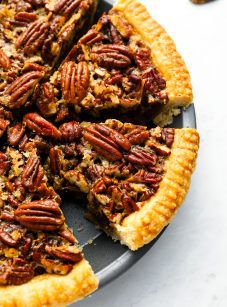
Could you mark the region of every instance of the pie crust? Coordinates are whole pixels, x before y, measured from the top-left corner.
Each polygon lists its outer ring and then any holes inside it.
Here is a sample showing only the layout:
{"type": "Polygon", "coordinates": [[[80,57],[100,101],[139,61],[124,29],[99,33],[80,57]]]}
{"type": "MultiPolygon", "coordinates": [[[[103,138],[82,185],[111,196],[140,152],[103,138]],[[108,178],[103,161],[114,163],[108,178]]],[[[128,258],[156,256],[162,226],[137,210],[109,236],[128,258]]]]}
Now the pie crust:
{"type": "Polygon", "coordinates": [[[89,264],[86,260],[82,260],[74,266],[73,270],[67,275],[63,276],[47,274],[41,275],[34,278],[30,281],[24,284],[17,286],[0,286],[0,307],[18,307],[59,306],[63,306],[82,299],[97,289],[98,285],[98,281],[95,276],[89,264]]]}
{"type": "Polygon", "coordinates": [[[116,225],[114,236],[118,238],[121,242],[123,244],[127,245],[131,250],[135,250],[152,241],[175,216],[187,193],[190,185],[191,176],[195,167],[196,159],[199,146],[199,133],[194,129],[175,129],[175,135],[174,142],[171,149],[171,154],[165,163],[165,168],[166,172],[163,178],[158,191],[152,198],[148,200],[144,206],[138,211],[125,218],[122,225],[116,225]]]}
{"type": "Polygon", "coordinates": [[[176,49],[175,43],[167,33],[164,28],[155,21],[150,15],[146,8],[142,4],[135,0],[118,0],[114,7],[115,10],[119,11],[128,22],[133,25],[134,29],[150,47],[152,51],[152,59],[155,65],[166,81],[166,88],[168,95],[169,101],[163,108],[161,114],[157,116],[154,122],[159,125],[163,126],[163,123],[166,124],[171,122],[171,114],[176,115],[180,112],[176,110],[180,107],[188,107],[192,102],[193,96],[190,75],[183,59],[176,49]]]}

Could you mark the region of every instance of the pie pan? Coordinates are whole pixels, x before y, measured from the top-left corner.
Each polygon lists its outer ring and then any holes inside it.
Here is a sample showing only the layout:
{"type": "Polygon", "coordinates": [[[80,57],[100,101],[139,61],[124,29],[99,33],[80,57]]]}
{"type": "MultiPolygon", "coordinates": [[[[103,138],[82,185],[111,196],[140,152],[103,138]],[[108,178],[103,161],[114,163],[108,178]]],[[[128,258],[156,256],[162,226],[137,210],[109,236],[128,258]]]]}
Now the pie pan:
{"type": "MultiPolygon", "coordinates": [[[[94,227],[84,216],[85,210],[83,207],[87,202],[80,199],[76,199],[71,193],[67,195],[64,195],[62,207],[64,213],[68,224],[74,231],[74,233],[83,249],[85,257],[90,263],[94,271],[100,282],[100,288],[107,284],[124,272],[141,258],[155,243],[160,237],[163,232],[154,240],[149,244],[135,252],[130,251],[127,247],[123,246],[119,243],[114,242],[102,232],[94,227]]],[[[182,112],[179,116],[175,118],[171,126],[175,128],[196,128],[196,119],[194,105],[192,104],[187,110],[182,110],[182,112]]],[[[96,22],[103,12],[108,12],[111,8],[114,2],[111,0],[99,0],[99,4],[94,23],[96,22]]]]}

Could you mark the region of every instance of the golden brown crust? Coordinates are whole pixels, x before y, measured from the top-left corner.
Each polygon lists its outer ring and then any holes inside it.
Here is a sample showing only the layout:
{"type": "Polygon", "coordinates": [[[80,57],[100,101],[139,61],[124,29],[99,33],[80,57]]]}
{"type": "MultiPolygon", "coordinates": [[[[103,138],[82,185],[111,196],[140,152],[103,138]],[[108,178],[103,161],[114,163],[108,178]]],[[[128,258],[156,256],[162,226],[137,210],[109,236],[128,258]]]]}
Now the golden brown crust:
{"type": "Polygon", "coordinates": [[[188,128],[190,129],[176,129],[174,142],[172,146],[171,154],[165,164],[165,174],[159,188],[158,192],[149,200],[145,204],[140,210],[125,218],[122,225],[116,227],[116,235],[121,241],[121,243],[127,245],[131,250],[136,250],[154,239],[172,219],[174,217],[183,201],[189,188],[191,176],[195,166],[197,154],[199,146],[199,133],[194,129],[188,128]]]}
{"type": "Polygon", "coordinates": [[[81,299],[88,295],[97,289],[98,285],[98,282],[89,264],[86,260],[83,260],[74,266],[73,270],[67,275],[63,276],[46,274],[35,277],[28,283],[17,286],[0,286],[0,307],[27,307],[64,306],[68,304],[81,299]]]}
{"type": "Polygon", "coordinates": [[[168,34],[166,32],[150,15],[144,6],[136,0],[118,0],[114,7],[114,9],[121,13],[128,22],[133,26],[135,30],[151,48],[152,52],[152,58],[155,65],[162,74],[167,83],[167,89],[169,100],[168,104],[171,108],[179,106],[187,106],[191,103],[193,98],[191,82],[189,73],[183,60],[179,53],[177,52],[175,44],[168,34]]]}

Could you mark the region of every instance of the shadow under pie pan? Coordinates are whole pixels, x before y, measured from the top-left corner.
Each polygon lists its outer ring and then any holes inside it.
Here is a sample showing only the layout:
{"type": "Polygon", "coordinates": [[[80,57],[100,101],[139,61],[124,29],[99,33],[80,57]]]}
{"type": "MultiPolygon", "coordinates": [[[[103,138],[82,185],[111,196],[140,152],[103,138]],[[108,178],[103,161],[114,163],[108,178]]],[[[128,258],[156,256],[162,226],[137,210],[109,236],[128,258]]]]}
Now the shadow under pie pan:
{"type": "MultiPolygon", "coordinates": [[[[83,250],[86,258],[90,263],[96,275],[100,281],[100,288],[107,284],[123,273],[141,258],[155,243],[160,237],[163,232],[154,240],[149,244],[135,252],[130,251],[127,247],[123,246],[118,242],[115,242],[109,237],[99,230],[94,227],[94,225],[84,218],[85,209],[80,205],[87,202],[76,198],[75,200],[72,194],[64,195],[62,207],[64,213],[68,224],[74,231],[79,242],[83,246],[83,250]]],[[[194,105],[193,104],[186,110],[182,110],[182,112],[179,116],[175,118],[171,127],[180,128],[196,128],[196,121],[194,105]]],[[[99,4],[99,8],[97,12],[95,22],[100,17],[103,12],[107,11],[111,8],[114,1],[108,0],[100,0],[99,4]]]]}

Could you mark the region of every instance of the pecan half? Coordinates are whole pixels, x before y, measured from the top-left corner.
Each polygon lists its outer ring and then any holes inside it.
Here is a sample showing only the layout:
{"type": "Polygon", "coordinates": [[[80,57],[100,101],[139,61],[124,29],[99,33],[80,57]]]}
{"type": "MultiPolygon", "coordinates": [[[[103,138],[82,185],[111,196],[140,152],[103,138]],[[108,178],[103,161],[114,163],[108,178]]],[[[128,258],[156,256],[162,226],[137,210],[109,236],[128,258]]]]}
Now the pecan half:
{"type": "Polygon", "coordinates": [[[13,260],[13,262],[6,263],[6,266],[2,267],[1,265],[0,268],[0,284],[15,285],[19,285],[27,282],[32,279],[34,275],[34,271],[31,265],[26,261],[20,258],[17,258],[13,260]]]}
{"type": "Polygon", "coordinates": [[[56,176],[56,175],[60,175],[61,167],[61,158],[63,155],[61,150],[56,148],[51,148],[49,153],[50,163],[50,167],[52,174],[56,176]]]}
{"type": "Polygon", "coordinates": [[[51,123],[36,113],[29,113],[24,116],[23,121],[26,125],[29,128],[41,136],[53,138],[53,139],[57,140],[61,138],[61,134],[59,130],[51,123]]]}
{"type": "Polygon", "coordinates": [[[72,142],[80,138],[81,138],[82,134],[82,129],[79,123],[75,121],[70,121],[72,122],[65,123],[60,126],[59,129],[62,135],[62,137],[65,141],[70,142],[72,142]]]}
{"type": "Polygon", "coordinates": [[[78,8],[81,3],[81,0],[60,0],[55,4],[54,9],[54,13],[59,14],[59,13],[65,16],[67,17],[65,18],[69,18],[72,14],[78,8]]]}
{"type": "Polygon", "coordinates": [[[14,17],[15,20],[21,22],[26,23],[24,24],[29,23],[35,21],[37,19],[37,15],[36,13],[28,12],[18,12],[14,17]]]}
{"type": "Polygon", "coordinates": [[[132,57],[130,49],[126,46],[122,45],[110,44],[106,44],[108,45],[97,46],[99,47],[94,47],[92,50],[91,57],[92,61],[97,62],[99,66],[109,68],[115,68],[117,69],[129,67],[131,63],[131,57],[132,57]]]}
{"type": "Polygon", "coordinates": [[[8,88],[5,92],[6,95],[10,95],[10,98],[8,106],[9,108],[13,109],[21,107],[26,102],[28,98],[32,93],[34,89],[37,84],[44,76],[44,72],[42,71],[32,71],[24,74],[20,77],[15,80],[8,88]]]}
{"type": "Polygon", "coordinates": [[[79,249],[75,246],[58,246],[60,247],[46,245],[45,249],[47,253],[64,261],[73,262],[71,263],[76,263],[83,259],[83,257],[79,249]]]}
{"type": "Polygon", "coordinates": [[[35,201],[25,204],[20,205],[15,211],[15,219],[22,225],[29,229],[33,230],[50,231],[54,231],[61,228],[64,223],[64,218],[58,204],[54,201],[50,200],[38,200],[40,201],[35,201]]]}
{"type": "Polygon", "coordinates": [[[86,95],[89,84],[90,76],[90,72],[88,66],[86,62],[81,62],[76,65],[74,62],[70,61],[71,62],[66,62],[63,66],[61,74],[61,83],[63,95],[64,99],[69,103],[78,104],[85,96],[86,95]]]}
{"type": "Polygon", "coordinates": [[[56,100],[53,86],[49,83],[44,83],[38,88],[37,97],[36,102],[37,100],[37,105],[41,113],[46,116],[50,116],[51,115],[56,114],[57,110],[56,104],[56,100]]]}
{"type": "Polygon", "coordinates": [[[126,134],[125,135],[130,142],[131,144],[136,145],[140,145],[145,143],[145,142],[149,137],[149,131],[148,131],[143,127],[138,127],[140,126],[136,127],[126,134]]]}
{"type": "Polygon", "coordinates": [[[64,229],[60,231],[59,230],[59,235],[63,238],[69,242],[74,244],[76,241],[75,237],[74,237],[72,232],[67,228],[65,229],[64,229]]]}
{"type": "Polygon", "coordinates": [[[28,160],[24,169],[21,176],[22,181],[22,185],[30,191],[34,191],[38,189],[41,183],[42,179],[44,175],[43,171],[40,168],[39,170],[40,163],[39,158],[36,156],[31,155],[28,160]]]}
{"type": "Polygon", "coordinates": [[[25,129],[21,123],[18,123],[8,129],[7,135],[7,139],[10,145],[11,144],[13,146],[17,146],[22,139],[24,135],[25,131],[25,129]]]}
{"type": "Polygon", "coordinates": [[[19,48],[23,46],[24,50],[25,55],[30,55],[36,53],[42,46],[48,34],[49,30],[49,23],[44,21],[45,20],[37,20],[28,26],[19,38],[16,44],[16,47],[19,48]]]}
{"type": "Polygon", "coordinates": [[[151,173],[142,169],[128,179],[129,182],[135,182],[144,183],[155,184],[159,183],[162,179],[162,176],[159,175],[155,173],[151,173]]]}
{"type": "Polygon", "coordinates": [[[174,140],[174,129],[172,128],[163,128],[162,131],[162,138],[168,147],[172,147],[171,146],[174,140]]]}
{"type": "Polygon", "coordinates": [[[11,62],[9,58],[1,48],[0,51],[0,67],[1,67],[6,70],[10,69],[11,65],[11,62]]]}
{"type": "Polygon", "coordinates": [[[9,126],[10,122],[9,120],[6,120],[2,118],[0,118],[0,137],[3,135],[6,130],[7,127],[9,126]]]}
{"type": "Polygon", "coordinates": [[[80,43],[83,44],[91,45],[101,41],[104,39],[104,35],[102,33],[98,33],[96,30],[92,29],[90,30],[80,39],[80,43]]]}
{"type": "Polygon", "coordinates": [[[4,175],[7,171],[9,169],[10,163],[9,157],[4,153],[0,152],[0,175],[4,175]]]}
{"type": "Polygon", "coordinates": [[[157,156],[155,153],[155,152],[148,148],[144,148],[140,146],[135,146],[134,149],[133,147],[129,153],[124,155],[124,158],[128,161],[134,164],[136,164],[144,166],[151,166],[156,164],[157,160],[157,156]]]}
{"type": "Polygon", "coordinates": [[[84,137],[90,144],[94,146],[95,150],[101,155],[107,159],[111,161],[115,161],[121,159],[122,157],[122,151],[129,151],[131,147],[131,145],[127,138],[122,134],[115,130],[107,126],[100,124],[95,124],[85,128],[85,131],[83,135],[84,137]]]}
{"type": "Polygon", "coordinates": [[[0,241],[4,244],[8,246],[13,247],[17,246],[19,242],[22,238],[22,236],[24,232],[21,228],[20,226],[6,224],[0,228],[0,241]],[[14,233],[14,237],[13,235],[14,233]]]}

